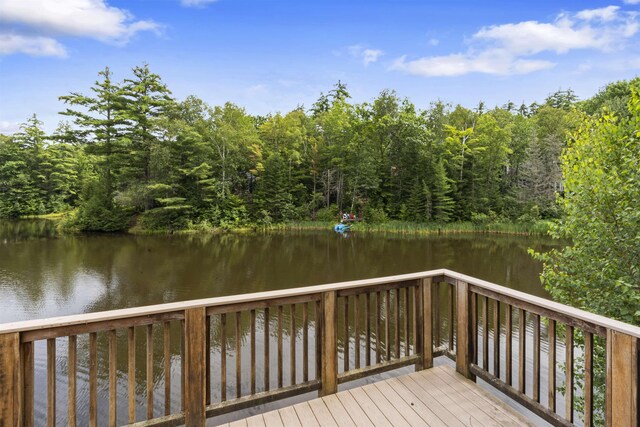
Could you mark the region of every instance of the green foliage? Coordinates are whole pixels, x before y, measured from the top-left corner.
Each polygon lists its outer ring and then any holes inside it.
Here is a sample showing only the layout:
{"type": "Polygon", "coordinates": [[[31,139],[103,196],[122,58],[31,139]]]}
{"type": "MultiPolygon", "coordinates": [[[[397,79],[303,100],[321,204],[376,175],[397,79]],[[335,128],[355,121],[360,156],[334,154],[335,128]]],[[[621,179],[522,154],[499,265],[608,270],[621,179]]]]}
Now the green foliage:
{"type": "Polygon", "coordinates": [[[66,221],[65,227],[81,231],[110,232],[122,231],[128,228],[130,215],[119,205],[113,202],[108,191],[107,185],[104,181],[93,181],[87,184],[83,192],[84,197],[82,199],[79,207],[73,216],[66,221]]]}

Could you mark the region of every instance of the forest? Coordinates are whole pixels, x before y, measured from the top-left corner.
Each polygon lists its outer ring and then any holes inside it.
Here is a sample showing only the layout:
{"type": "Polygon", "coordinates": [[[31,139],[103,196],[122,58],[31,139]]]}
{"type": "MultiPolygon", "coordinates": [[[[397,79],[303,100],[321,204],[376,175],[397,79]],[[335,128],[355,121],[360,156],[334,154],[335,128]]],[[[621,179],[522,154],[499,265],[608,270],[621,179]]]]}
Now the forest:
{"type": "Polygon", "coordinates": [[[75,92],[60,96],[61,114],[67,118],[49,135],[34,113],[14,135],[0,135],[0,217],[9,218],[65,212],[65,225],[72,229],[87,231],[119,231],[135,226],[144,230],[223,229],[268,225],[297,220],[335,220],[340,212],[350,212],[372,223],[394,220],[421,223],[443,223],[459,221],[488,222],[492,221],[527,222],[558,217],[561,211],[555,199],[564,192],[560,158],[572,135],[584,120],[608,113],[625,116],[634,80],[613,82],[588,99],[580,101],[572,90],[558,90],[539,103],[517,105],[511,102],[490,109],[481,101],[472,109],[435,100],[423,111],[391,90],[383,90],[373,102],[352,103],[347,85],[339,81],[308,108],[300,106],[289,112],[255,117],[236,104],[210,106],[196,96],[176,100],[160,76],[144,65],[133,68],[129,76],[118,82],[106,67],[87,94],[75,92]]]}

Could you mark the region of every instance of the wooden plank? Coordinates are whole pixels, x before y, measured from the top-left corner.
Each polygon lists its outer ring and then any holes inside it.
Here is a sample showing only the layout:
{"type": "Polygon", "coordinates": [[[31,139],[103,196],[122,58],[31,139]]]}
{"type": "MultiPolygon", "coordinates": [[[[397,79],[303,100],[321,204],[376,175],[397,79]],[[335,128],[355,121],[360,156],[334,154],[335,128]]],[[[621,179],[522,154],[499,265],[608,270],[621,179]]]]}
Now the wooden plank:
{"type": "Polygon", "coordinates": [[[303,427],[300,421],[294,408],[290,406],[279,409],[278,411],[285,427],[303,427]]]}
{"type": "Polygon", "coordinates": [[[92,427],[97,427],[97,354],[97,334],[92,332],[89,336],[89,425],[92,427]]]}
{"type": "Polygon", "coordinates": [[[381,293],[377,291],[376,296],[376,308],[375,319],[377,319],[376,326],[376,356],[375,360],[377,364],[381,362],[381,341],[380,337],[383,329],[382,325],[381,304],[381,293]]]}
{"type": "Polygon", "coordinates": [[[456,374],[454,370],[444,365],[434,368],[434,373],[444,378],[450,378],[448,382],[461,394],[466,396],[470,400],[472,400],[494,419],[499,420],[499,425],[510,426],[530,425],[529,421],[505,402],[497,398],[486,390],[467,380],[461,378],[456,374]]]}
{"type": "Polygon", "coordinates": [[[154,418],[154,401],[153,397],[154,391],[154,385],[153,368],[154,364],[153,357],[153,325],[151,324],[146,326],[146,391],[147,399],[146,401],[147,405],[146,414],[147,420],[154,418]]]}
{"type": "Polygon", "coordinates": [[[512,386],[512,368],[513,364],[512,351],[513,346],[512,331],[512,318],[513,320],[512,306],[508,303],[505,308],[505,382],[508,386],[512,386]]]}
{"type": "Polygon", "coordinates": [[[77,337],[73,335],[68,338],[68,355],[67,364],[68,368],[67,377],[68,384],[67,397],[68,404],[67,421],[69,427],[75,427],[77,419],[76,418],[77,407],[76,403],[77,395],[77,380],[76,376],[77,368],[77,337]]]}
{"type": "Polygon", "coordinates": [[[433,311],[433,338],[435,347],[440,347],[441,343],[441,327],[440,304],[440,289],[441,287],[439,283],[432,278],[433,290],[433,299],[432,303],[433,311]]]}
{"type": "MultiPolygon", "coordinates": [[[[34,342],[29,342],[21,344],[20,361],[22,369],[22,378],[24,390],[22,401],[23,403],[23,413],[22,420],[18,419],[14,427],[18,427],[21,423],[25,427],[33,427],[34,423],[34,342]]],[[[11,352],[2,349],[0,354],[8,358],[11,352]]],[[[5,414],[0,409],[0,419],[5,419],[5,414]]],[[[11,387],[2,386],[0,390],[8,391],[11,387]]],[[[18,334],[14,334],[14,339],[19,339],[18,334]]],[[[7,338],[0,338],[1,341],[7,338]]],[[[4,406],[0,402],[0,407],[4,406]]],[[[10,419],[7,414],[6,419],[10,419]]]]}
{"type": "Polygon", "coordinates": [[[236,398],[240,398],[242,394],[242,383],[241,360],[241,312],[235,312],[235,348],[236,370],[236,382],[235,386],[236,390],[236,398]]]}
{"type": "Polygon", "coordinates": [[[270,332],[269,334],[270,319],[269,308],[265,308],[264,311],[263,323],[264,337],[264,380],[263,378],[264,386],[264,391],[270,391],[270,350],[269,346],[270,342],[270,332]]]}
{"type": "Polygon", "coordinates": [[[185,400],[186,404],[185,413],[185,427],[192,427],[204,425],[206,414],[206,394],[205,390],[206,386],[205,374],[206,366],[206,314],[204,308],[189,309],[185,313],[185,329],[186,341],[185,354],[186,362],[185,389],[186,395],[185,400]]]}
{"type": "Polygon", "coordinates": [[[251,309],[250,314],[250,362],[251,366],[250,371],[250,393],[255,395],[256,391],[256,311],[251,309]]]}
{"type": "Polygon", "coordinates": [[[393,291],[394,299],[394,357],[399,359],[400,355],[400,345],[401,341],[400,330],[400,289],[396,289],[393,291]]]}
{"type": "Polygon", "coordinates": [[[396,394],[402,401],[407,403],[412,409],[417,414],[431,426],[459,426],[464,425],[445,409],[440,403],[433,399],[423,391],[414,387],[408,388],[397,378],[393,378],[382,382],[375,383],[373,384],[387,395],[387,391],[389,392],[388,396],[393,396],[392,392],[396,394]],[[420,399],[416,394],[424,395],[425,400],[420,399]]]}
{"type": "Polygon", "coordinates": [[[205,375],[205,396],[207,406],[211,403],[211,316],[207,315],[205,322],[205,346],[206,350],[205,357],[206,368],[205,375]]]}
{"type": "Polygon", "coordinates": [[[611,330],[607,335],[606,346],[607,355],[606,378],[607,395],[606,404],[606,426],[625,426],[638,425],[638,409],[637,405],[638,395],[638,338],[611,330]]]}
{"type": "Polygon", "coordinates": [[[337,296],[336,292],[323,293],[323,314],[322,335],[323,339],[321,351],[322,369],[321,379],[322,383],[321,396],[336,393],[337,389],[337,376],[338,372],[337,361],[337,321],[336,302],[337,296]]]}
{"type": "Polygon", "coordinates": [[[573,418],[574,382],[573,378],[574,376],[574,332],[573,327],[567,325],[565,328],[565,366],[566,370],[565,375],[565,417],[569,422],[573,422],[574,416],[573,418]]]}
{"type": "Polygon", "coordinates": [[[410,426],[415,427],[428,425],[432,426],[437,425],[445,425],[432,411],[425,407],[417,407],[413,400],[404,400],[387,381],[381,381],[365,386],[364,389],[374,401],[379,402],[388,410],[387,405],[382,399],[386,400],[391,407],[398,411],[410,426]],[[372,390],[377,390],[380,394],[375,394],[372,390]]]}
{"type": "MultiPolygon", "coordinates": [[[[19,403],[21,399],[19,395],[21,392],[20,369],[16,369],[19,363],[24,359],[20,357],[20,333],[8,333],[0,335],[0,424],[9,427],[19,426],[21,421],[19,403]]],[[[55,343],[53,349],[55,352],[55,343]]],[[[55,362],[55,353],[54,355],[54,364],[55,362]]]]}
{"type": "Polygon", "coordinates": [[[109,423],[110,427],[115,427],[117,422],[117,351],[116,330],[112,330],[108,332],[109,372],[109,423]]]}
{"type": "Polygon", "coordinates": [[[456,370],[466,378],[471,378],[471,374],[469,370],[471,359],[470,347],[469,318],[469,303],[470,297],[467,284],[463,282],[456,283],[457,327],[456,364],[456,370]]]}
{"type": "Polygon", "coordinates": [[[273,411],[263,414],[263,418],[265,422],[266,425],[270,427],[284,427],[284,425],[280,416],[279,411],[275,410],[277,411],[273,411]]]}
{"type": "MultiPolygon", "coordinates": [[[[316,418],[311,408],[307,402],[304,402],[293,406],[297,416],[303,426],[316,427],[320,427],[321,425],[316,418]]],[[[323,421],[322,423],[323,427],[325,425],[323,421]]]]}
{"type": "Polygon", "coordinates": [[[290,307],[290,365],[290,385],[294,385],[297,383],[296,376],[296,322],[295,318],[296,314],[296,309],[295,304],[291,304],[290,307]]]}
{"type": "Polygon", "coordinates": [[[494,363],[493,372],[496,377],[500,377],[500,356],[501,358],[500,349],[501,348],[500,341],[500,332],[501,328],[500,321],[500,301],[494,299],[493,316],[493,361],[494,363]]]}
{"type": "Polygon", "coordinates": [[[47,425],[50,427],[55,427],[56,423],[56,339],[48,339],[47,342],[47,425]]]}
{"type": "Polygon", "coordinates": [[[526,393],[526,323],[526,314],[525,310],[521,309],[519,311],[519,330],[518,337],[519,341],[518,368],[519,377],[518,387],[518,391],[522,394],[526,393]]]}
{"type": "Polygon", "coordinates": [[[394,426],[404,426],[411,427],[412,424],[407,421],[402,413],[393,405],[385,397],[372,383],[359,388],[351,390],[351,393],[364,409],[367,405],[372,405],[383,414],[386,419],[394,426]]]}
{"type": "Polygon", "coordinates": [[[247,427],[268,427],[265,422],[262,414],[258,414],[258,415],[253,416],[246,419],[247,423],[247,427]]]}
{"type": "MultiPolygon", "coordinates": [[[[320,421],[323,427],[339,427],[335,419],[331,412],[327,407],[323,399],[313,399],[308,402],[309,407],[318,421],[320,421]]],[[[348,424],[344,421],[348,421],[352,426],[352,422],[348,414],[346,419],[341,419],[341,425],[345,425],[348,424]]]]}
{"type": "Polygon", "coordinates": [[[462,414],[457,408],[457,404],[449,399],[447,399],[440,393],[436,390],[429,390],[420,386],[421,385],[409,376],[402,376],[394,379],[398,381],[415,396],[414,399],[418,399],[440,418],[448,426],[460,426],[469,425],[470,418],[466,414],[462,414]]]}
{"type": "Polygon", "coordinates": [[[415,364],[419,361],[420,357],[419,355],[413,355],[415,356],[402,357],[398,359],[393,359],[389,361],[384,361],[379,364],[373,365],[358,369],[354,369],[347,372],[340,373],[338,376],[338,384],[356,380],[378,374],[384,372],[415,364]]]}
{"type": "Polygon", "coordinates": [[[303,382],[307,382],[309,378],[308,372],[309,364],[309,326],[308,307],[308,303],[302,303],[303,311],[303,324],[302,328],[303,336],[303,382]]]}
{"type": "Polygon", "coordinates": [[[469,320],[470,338],[470,344],[469,350],[471,354],[470,358],[470,362],[478,364],[478,354],[479,350],[478,341],[478,295],[474,293],[470,293],[470,316],[469,320]]]}
{"type": "MultiPolygon", "coordinates": [[[[322,401],[325,405],[335,421],[337,422],[339,426],[351,427],[356,425],[354,421],[341,402],[335,394],[325,396],[318,400],[322,401]]],[[[314,408],[313,400],[309,404],[314,408]]]]}
{"type": "Polygon", "coordinates": [[[548,407],[551,412],[556,412],[556,321],[550,318],[547,331],[548,337],[548,407]]]}
{"type": "MultiPolygon", "coordinates": [[[[349,393],[352,397],[366,414],[375,426],[381,426],[392,427],[391,423],[387,417],[371,399],[362,388],[354,388],[342,393],[349,393]]],[[[403,423],[398,425],[408,425],[405,420],[401,418],[403,423]]]]}
{"type": "MultiPolygon", "coordinates": [[[[180,388],[181,398],[181,411],[184,412],[186,405],[185,399],[186,397],[185,385],[186,381],[185,377],[186,375],[186,367],[185,363],[186,357],[185,358],[186,344],[185,345],[186,335],[185,322],[183,318],[180,324],[180,348],[181,380],[180,388]]],[[[210,354],[206,357],[210,358],[210,354]]],[[[208,351],[210,351],[210,346],[208,351]]]]}
{"type": "Polygon", "coordinates": [[[228,427],[247,427],[247,420],[245,419],[239,419],[241,420],[237,420],[228,424],[228,427]]]}
{"type": "Polygon", "coordinates": [[[593,334],[584,331],[584,386],[583,390],[584,404],[584,416],[583,420],[585,426],[590,427],[593,423],[593,334]]]}
{"type": "Polygon", "coordinates": [[[533,318],[533,395],[532,397],[535,402],[540,402],[540,339],[540,316],[534,313],[533,318]]]}
{"type": "Polygon", "coordinates": [[[135,336],[135,327],[129,327],[127,331],[127,347],[128,369],[127,374],[128,378],[128,421],[130,424],[136,422],[136,389],[135,366],[136,351],[135,336]]]}
{"type": "Polygon", "coordinates": [[[370,426],[375,425],[373,421],[369,418],[367,413],[364,411],[353,397],[352,395],[347,392],[341,392],[335,395],[342,405],[349,414],[356,426],[370,426]]]}
{"type": "Polygon", "coordinates": [[[403,305],[404,308],[403,313],[403,324],[404,346],[404,356],[410,356],[410,335],[409,331],[410,307],[409,296],[413,288],[413,287],[409,288],[404,288],[402,293],[404,302],[403,305]]]}
{"type": "Polygon", "coordinates": [[[315,304],[315,323],[314,327],[315,343],[315,379],[321,379],[322,363],[322,354],[321,350],[322,346],[322,318],[323,320],[322,308],[323,302],[318,300],[315,304]]]}
{"type": "Polygon", "coordinates": [[[226,401],[227,397],[227,357],[226,353],[227,349],[227,340],[226,336],[227,324],[227,317],[226,313],[220,314],[220,363],[221,375],[220,379],[221,395],[221,400],[222,402],[226,401]]]}

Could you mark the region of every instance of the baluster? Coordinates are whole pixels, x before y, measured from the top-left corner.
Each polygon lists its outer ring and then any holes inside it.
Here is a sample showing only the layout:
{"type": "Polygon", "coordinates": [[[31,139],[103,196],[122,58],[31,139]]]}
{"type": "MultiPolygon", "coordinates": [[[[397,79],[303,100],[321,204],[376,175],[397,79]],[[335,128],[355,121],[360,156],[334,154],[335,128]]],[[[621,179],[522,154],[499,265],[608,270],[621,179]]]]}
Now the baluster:
{"type": "Polygon", "coordinates": [[[296,323],[295,321],[296,309],[295,304],[290,304],[290,381],[291,385],[296,385],[296,332],[295,327],[296,323]]]}
{"type": "Polygon", "coordinates": [[[308,304],[306,301],[302,306],[303,308],[303,368],[303,382],[307,383],[308,379],[308,367],[309,361],[308,356],[309,350],[308,335],[309,335],[308,304]]]}
{"type": "Polygon", "coordinates": [[[555,412],[556,410],[556,321],[552,319],[549,319],[548,332],[548,341],[549,345],[548,356],[548,405],[550,411],[555,412]]]}
{"type": "Polygon", "coordinates": [[[565,419],[572,423],[573,421],[573,404],[574,396],[573,388],[574,384],[573,377],[574,360],[573,362],[574,352],[573,343],[574,339],[573,332],[573,327],[569,325],[566,325],[565,334],[565,354],[566,358],[565,363],[566,368],[565,383],[566,388],[565,397],[565,419]]]}
{"type": "Polygon", "coordinates": [[[376,317],[377,321],[376,330],[376,364],[379,364],[381,361],[381,350],[380,335],[382,331],[381,305],[381,292],[378,291],[376,294],[376,317]]]}
{"type": "Polygon", "coordinates": [[[77,336],[73,335],[68,337],[68,418],[67,422],[69,427],[76,427],[76,399],[77,395],[76,378],[77,354],[77,336]]]}
{"type": "Polygon", "coordinates": [[[117,407],[117,379],[116,375],[117,373],[116,369],[117,355],[117,350],[116,331],[111,329],[108,333],[109,369],[109,423],[110,427],[116,427],[117,407]]]}
{"type": "Polygon", "coordinates": [[[171,363],[170,340],[170,322],[166,321],[163,324],[163,345],[164,379],[164,403],[165,415],[171,415],[171,363]]]}
{"type": "Polygon", "coordinates": [[[221,369],[220,379],[221,385],[221,401],[225,402],[227,398],[227,359],[226,355],[227,345],[226,333],[227,317],[225,312],[220,315],[220,347],[221,369]]]}
{"type": "Polygon", "coordinates": [[[97,334],[94,332],[89,334],[89,423],[91,427],[97,427],[97,334]]]}
{"type": "Polygon", "coordinates": [[[205,315],[205,381],[205,401],[206,405],[211,405],[211,316],[205,315]]]}
{"type": "Polygon", "coordinates": [[[489,349],[488,345],[489,335],[488,327],[489,309],[489,302],[488,297],[485,296],[483,299],[483,304],[482,327],[483,351],[482,361],[484,370],[488,372],[488,368],[489,360],[488,362],[489,349]]]}
{"type": "Polygon", "coordinates": [[[135,327],[129,327],[127,332],[128,336],[127,354],[128,358],[128,370],[127,374],[128,378],[128,421],[130,424],[136,422],[136,392],[135,388],[136,384],[135,375],[135,327]]]}
{"type": "Polygon", "coordinates": [[[343,327],[344,329],[343,334],[344,338],[343,343],[343,365],[343,369],[346,373],[349,369],[349,349],[350,345],[349,328],[349,297],[345,296],[343,299],[343,316],[344,320],[343,327]]]}
{"type": "Polygon", "coordinates": [[[269,349],[270,337],[269,330],[270,322],[269,309],[267,306],[264,310],[264,368],[264,391],[269,391],[270,387],[270,353],[269,349]]]}
{"type": "Polygon", "coordinates": [[[354,349],[355,369],[360,369],[360,344],[359,321],[359,316],[360,298],[360,294],[355,294],[354,311],[354,349]]]}
{"type": "Polygon", "coordinates": [[[250,312],[250,348],[251,356],[250,354],[251,362],[251,378],[250,391],[252,395],[256,393],[256,310],[252,309],[250,312]]]}
{"type": "Polygon", "coordinates": [[[433,288],[433,295],[432,293],[433,301],[433,338],[435,347],[440,347],[441,343],[441,333],[440,302],[440,290],[441,286],[437,282],[433,288]]]}
{"type": "Polygon", "coordinates": [[[315,306],[315,360],[316,366],[315,375],[316,379],[321,379],[322,365],[322,321],[323,317],[322,308],[322,299],[316,301],[315,306]]]}
{"type": "Polygon", "coordinates": [[[365,296],[365,340],[366,344],[365,355],[365,366],[371,366],[371,336],[370,313],[370,293],[366,293],[365,296]]]}
{"type": "Polygon", "coordinates": [[[55,339],[47,339],[47,425],[50,427],[55,427],[56,423],[56,340],[55,339]]]}
{"type": "Polygon", "coordinates": [[[589,427],[593,424],[593,334],[584,330],[584,388],[583,392],[584,400],[584,426],[589,427]]]}
{"type": "Polygon", "coordinates": [[[469,320],[470,324],[470,341],[471,339],[470,349],[471,353],[470,357],[470,361],[478,366],[478,355],[479,351],[478,340],[478,294],[473,292],[472,291],[470,299],[471,299],[470,316],[471,316],[469,320]]]}
{"type": "Polygon", "coordinates": [[[410,292],[410,288],[407,287],[403,289],[404,298],[404,334],[405,346],[404,353],[405,357],[410,355],[410,342],[409,327],[410,309],[409,296],[410,292]]]}
{"type": "MultiPolygon", "coordinates": [[[[186,407],[186,355],[185,357],[186,349],[186,323],[184,319],[182,319],[180,325],[180,335],[181,339],[180,343],[181,359],[181,411],[185,411],[186,407]]],[[[208,348],[207,353],[210,352],[208,348]]]]}
{"type": "Polygon", "coordinates": [[[519,309],[519,356],[518,354],[519,361],[519,384],[518,389],[520,393],[525,394],[526,392],[526,368],[525,364],[526,360],[526,311],[523,309],[519,309]]]}
{"type": "Polygon", "coordinates": [[[533,318],[533,398],[536,402],[540,402],[540,316],[534,313],[533,318]]]}
{"type": "Polygon", "coordinates": [[[391,310],[390,291],[388,288],[385,293],[385,361],[389,361],[391,357],[391,352],[390,331],[390,316],[391,310]]]}
{"type": "Polygon", "coordinates": [[[449,351],[453,352],[454,348],[454,301],[455,295],[454,297],[455,287],[452,285],[448,285],[449,297],[449,308],[448,306],[449,314],[448,336],[449,344],[449,351]]]}
{"type": "Polygon", "coordinates": [[[494,375],[496,378],[500,378],[500,349],[501,345],[500,340],[500,300],[494,300],[493,327],[494,327],[493,346],[494,375]]]}
{"type": "Polygon", "coordinates": [[[235,313],[235,341],[236,345],[235,347],[236,369],[236,398],[240,398],[242,394],[241,361],[241,312],[239,311],[235,313]]]}
{"type": "Polygon", "coordinates": [[[278,388],[283,388],[283,306],[279,305],[277,309],[277,384],[278,388]]]}
{"type": "Polygon", "coordinates": [[[509,303],[505,308],[505,351],[505,363],[506,361],[505,370],[505,380],[508,386],[512,386],[512,349],[513,345],[512,340],[512,320],[513,318],[512,307],[509,303]]]}
{"type": "Polygon", "coordinates": [[[401,341],[400,334],[400,288],[396,288],[394,292],[395,299],[394,316],[395,319],[394,322],[395,348],[394,349],[395,354],[395,358],[400,358],[400,339],[401,341]]]}
{"type": "Polygon", "coordinates": [[[153,374],[153,324],[148,324],[146,330],[146,375],[147,397],[147,419],[152,419],[154,411],[153,404],[154,403],[153,398],[154,387],[153,374]]]}
{"type": "MultiPolygon", "coordinates": [[[[23,396],[24,414],[22,421],[25,427],[32,427],[34,424],[34,342],[27,342],[22,344],[21,361],[21,365],[23,369],[22,375],[24,390],[23,396]]],[[[18,341],[18,337],[16,337],[16,341],[18,341]]],[[[75,401],[74,403],[74,410],[75,408],[75,401]]]]}

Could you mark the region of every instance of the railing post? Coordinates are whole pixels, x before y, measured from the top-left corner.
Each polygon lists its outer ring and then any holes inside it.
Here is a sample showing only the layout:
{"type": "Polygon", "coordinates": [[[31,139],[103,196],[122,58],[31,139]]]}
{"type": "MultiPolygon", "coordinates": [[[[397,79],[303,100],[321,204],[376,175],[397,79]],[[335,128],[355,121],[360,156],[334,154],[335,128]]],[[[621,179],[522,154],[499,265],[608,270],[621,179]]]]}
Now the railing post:
{"type": "Polygon", "coordinates": [[[472,350],[470,304],[470,294],[467,282],[456,281],[456,318],[457,322],[456,337],[456,368],[457,372],[470,379],[475,379],[475,376],[470,373],[470,366],[472,358],[472,350]]]}
{"type": "Polygon", "coordinates": [[[416,319],[417,324],[416,337],[416,350],[420,352],[420,359],[416,366],[416,370],[428,369],[433,367],[433,333],[432,310],[432,278],[428,277],[420,280],[420,284],[416,288],[417,291],[415,297],[418,303],[416,305],[417,312],[416,319]]]}
{"type": "Polygon", "coordinates": [[[322,313],[323,311],[322,332],[321,362],[322,368],[321,377],[322,387],[319,394],[323,396],[335,393],[337,392],[337,376],[338,372],[337,357],[337,318],[336,305],[337,295],[336,290],[322,293],[322,313]]]}
{"type": "Polygon", "coordinates": [[[629,335],[611,330],[607,330],[606,345],[606,426],[638,426],[638,339],[629,335]]]}
{"type": "Polygon", "coordinates": [[[22,391],[20,374],[22,370],[20,366],[20,338],[19,333],[0,334],[0,418],[2,426],[18,426],[22,425],[21,421],[22,399],[22,391]]]}
{"type": "Polygon", "coordinates": [[[206,392],[205,388],[206,372],[206,335],[206,318],[205,307],[185,310],[185,327],[183,332],[185,340],[185,370],[183,374],[185,377],[185,427],[200,427],[205,426],[206,418],[206,392]]]}

